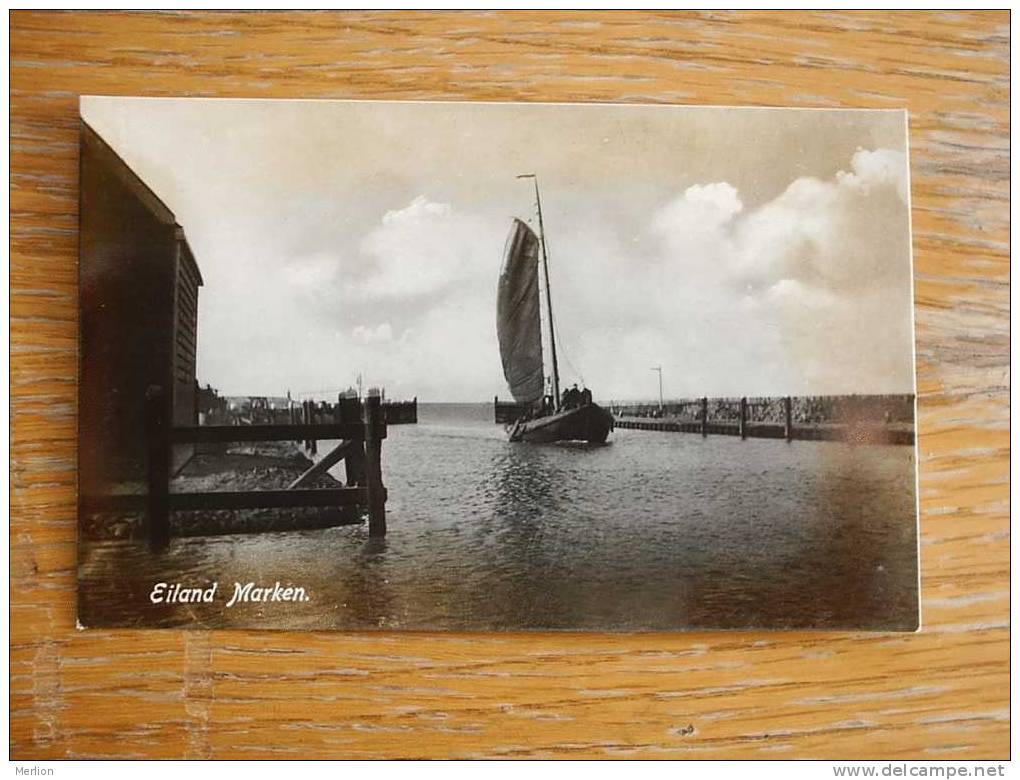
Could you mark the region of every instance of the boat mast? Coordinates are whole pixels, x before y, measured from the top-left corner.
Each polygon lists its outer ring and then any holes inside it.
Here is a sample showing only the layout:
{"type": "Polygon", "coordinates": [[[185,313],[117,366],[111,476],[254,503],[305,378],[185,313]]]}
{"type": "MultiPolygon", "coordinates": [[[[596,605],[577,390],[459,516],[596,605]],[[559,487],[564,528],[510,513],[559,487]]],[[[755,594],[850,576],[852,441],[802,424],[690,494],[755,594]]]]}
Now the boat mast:
{"type": "Polygon", "coordinates": [[[558,412],[561,408],[560,387],[551,297],[547,252],[539,191],[536,174],[523,174],[516,178],[530,178],[534,180],[534,184],[539,225],[539,234],[542,253],[550,337],[552,368],[553,399],[555,408],[558,412]]]}

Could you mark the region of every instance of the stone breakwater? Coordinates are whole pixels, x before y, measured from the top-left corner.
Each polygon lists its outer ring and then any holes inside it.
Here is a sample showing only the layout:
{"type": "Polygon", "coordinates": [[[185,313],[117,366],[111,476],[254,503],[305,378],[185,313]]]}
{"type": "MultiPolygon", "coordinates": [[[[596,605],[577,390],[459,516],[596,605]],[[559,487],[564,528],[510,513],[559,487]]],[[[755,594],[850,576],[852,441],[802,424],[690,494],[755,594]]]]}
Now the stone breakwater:
{"type": "Polygon", "coordinates": [[[762,438],[840,441],[887,444],[914,444],[914,397],[910,395],[848,395],[841,396],[762,397],[685,399],[663,403],[609,404],[617,428],[762,438]]]}

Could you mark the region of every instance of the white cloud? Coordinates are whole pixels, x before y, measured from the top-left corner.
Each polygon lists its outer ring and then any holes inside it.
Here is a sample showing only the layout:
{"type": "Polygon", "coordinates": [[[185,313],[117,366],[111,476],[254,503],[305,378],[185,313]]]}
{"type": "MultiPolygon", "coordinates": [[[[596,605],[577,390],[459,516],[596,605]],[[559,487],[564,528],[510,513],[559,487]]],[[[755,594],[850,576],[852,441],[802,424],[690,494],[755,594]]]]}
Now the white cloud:
{"type": "Polygon", "coordinates": [[[323,252],[303,258],[299,258],[294,262],[284,267],[284,277],[288,284],[298,292],[304,294],[316,291],[333,284],[337,277],[342,264],[339,258],[329,253],[323,252]]]}
{"type": "Polygon", "coordinates": [[[623,395],[634,382],[648,386],[646,364],[668,363],[671,392],[683,395],[800,392],[861,392],[904,391],[912,387],[909,244],[906,210],[906,159],[900,152],[859,150],[850,161],[850,168],[827,179],[800,177],[772,200],[747,210],[736,188],[725,182],[691,186],[652,215],[648,230],[660,240],[659,253],[637,267],[621,249],[587,266],[598,277],[582,285],[589,302],[572,316],[604,327],[592,327],[581,341],[577,362],[584,365],[588,380],[613,395],[623,395]],[[622,327],[607,327],[615,317],[622,327]]]}
{"type": "Polygon", "coordinates": [[[851,160],[851,171],[840,171],[829,181],[806,177],[795,180],[777,198],[746,212],[735,188],[724,182],[692,187],[653,215],[651,227],[666,243],[667,261],[707,273],[718,282],[746,290],[767,290],[783,280],[795,280],[807,287],[825,289],[838,294],[882,284],[907,270],[903,258],[907,239],[903,208],[906,201],[906,162],[903,153],[884,149],[857,151],[851,160]]]}
{"type": "MultiPolygon", "coordinates": [[[[580,210],[554,219],[552,275],[564,383],[585,379],[601,398],[650,397],[657,392],[657,376],[648,369],[662,363],[667,396],[905,391],[912,387],[908,251],[905,202],[905,160],[898,152],[858,150],[845,170],[825,179],[800,177],[769,201],[749,208],[735,187],[723,181],[688,187],[628,232],[580,210]]],[[[385,385],[391,397],[416,395],[429,400],[483,399],[504,391],[494,328],[495,282],[508,219],[419,196],[380,217],[344,263],[339,254],[323,251],[290,262],[285,277],[306,304],[290,310],[290,332],[301,333],[296,351],[275,351],[271,365],[248,364],[244,371],[292,377],[295,389],[348,384],[360,371],[368,384],[385,385]],[[329,355],[330,377],[322,380],[322,355],[329,355]]],[[[243,385],[256,387],[255,375],[243,385]]]]}
{"type": "Polygon", "coordinates": [[[908,177],[906,173],[906,159],[904,154],[896,151],[885,149],[870,150],[858,149],[851,160],[852,172],[840,172],[837,176],[837,180],[841,186],[867,191],[872,187],[894,184],[898,195],[905,204],[908,199],[908,177]]]}
{"type": "Polygon", "coordinates": [[[673,237],[679,234],[686,236],[705,234],[720,229],[744,208],[736,188],[725,182],[716,182],[705,185],[693,185],[687,188],[682,195],[664,206],[652,218],[653,227],[668,237],[673,237]]]}
{"type": "Polygon", "coordinates": [[[375,327],[360,325],[355,327],[352,332],[352,337],[355,342],[360,345],[372,345],[392,341],[393,337],[392,328],[389,323],[382,323],[375,327]]]}
{"type": "Polygon", "coordinates": [[[206,281],[199,304],[199,378],[229,392],[267,394],[347,385],[361,372],[365,381],[432,400],[483,399],[505,392],[494,331],[495,283],[509,219],[531,212],[530,184],[512,179],[522,170],[540,171],[563,371],[573,362],[599,395],[651,395],[658,389],[650,365],[664,364],[667,394],[786,392],[871,392],[912,387],[905,155],[883,147],[903,144],[903,116],[895,112],[678,110],[383,104],[312,102],[102,100],[87,102],[84,116],[174,210],[189,236],[206,281]]]}
{"type": "Polygon", "coordinates": [[[845,295],[903,280],[909,269],[905,261],[908,242],[905,206],[906,168],[903,154],[886,150],[859,151],[854,155],[851,172],[839,172],[830,182],[806,177],[794,181],[783,193],[732,226],[732,233],[724,237],[734,243],[732,259],[729,269],[734,283],[764,290],[782,279],[794,279],[806,286],[845,295]]]}
{"type": "Polygon", "coordinates": [[[476,221],[468,215],[456,213],[449,204],[436,202],[419,195],[403,208],[386,212],[381,221],[361,242],[360,249],[369,269],[368,274],[351,290],[356,294],[378,299],[398,299],[440,292],[472,273],[477,264],[472,262],[485,240],[479,236],[476,221]]]}

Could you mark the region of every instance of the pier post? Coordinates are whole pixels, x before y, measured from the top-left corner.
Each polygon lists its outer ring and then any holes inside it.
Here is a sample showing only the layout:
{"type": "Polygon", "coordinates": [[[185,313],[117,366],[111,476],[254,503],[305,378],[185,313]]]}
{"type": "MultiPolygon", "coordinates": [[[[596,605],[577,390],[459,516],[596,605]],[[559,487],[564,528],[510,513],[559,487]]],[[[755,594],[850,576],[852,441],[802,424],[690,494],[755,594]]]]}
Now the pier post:
{"type": "Polygon", "coordinates": [[[170,445],[169,416],[164,389],[158,385],[150,385],[145,394],[146,407],[148,450],[148,488],[146,525],[150,547],[155,550],[163,549],[168,543],[170,535],[169,520],[170,445]]]}
{"type": "MultiPolygon", "coordinates": [[[[346,485],[349,487],[364,486],[365,482],[364,467],[365,455],[363,442],[359,442],[359,446],[355,447],[345,460],[346,485]]],[[[356,397],[341,397],[339,399],[338,412],[338,422],[360,422],[362,418],[361,411],[361,405],[356,397]]]]}
{"type": "MultiPolygon", "coordinates": [[[[308,424],[308,419],[307,400],[302,400],[299,416],[301,425],[304,426],[308,424]]],[[[307,438],[302,437],[301,442],[301,446],[307,450],[309,443],[307,438]]]]}
{"type": "Polygon", "coordinates": [[[787,441],[791,441],[793,437],[792,414],[792,399],[789,395],[783,398],[784,408],[784,437],[787,441]]]}
{"type": "MultiPolygon", "coordinates": [[[[315,401],[308,401],[308,425],[314,425],[317,421],[317,405],[315,401]]],[[[317,454],[317,441],[314,439],[310,439],[308,447],[309,453],[313,456],[317,454]]]]}
{"type": "MultiPolygon", "coordinates": [[[[308,401],[304,399],[301,403],[301,424],[306,427],[309,423],[308,401]]],[[[307,438],[302,438],[302,446],[307,450],[310,444],[307,438]]]]}
{"type": "Polygon", "coordinates": [[[741,439],[746,439],[747,435],[747,412],[748,406],[746,397],[742,397],[740,400],[739,432],[741,439]]]}
{"type": "Polygon", "coordinates": [[[380,401],[379,396],[370,396],[365,401],[364,415],[365,429],[365,479],[368,496],[369,524],[369,535],[378,537],[386,535],[386,526],[385,507],[386,495],[381,473],[381,447],[383,434],[380,401]]]}
{"type": "Polygon", "coordinates": [[[708,400],[706,396],[701,399],[701,433],[703,437],[707,437],[708,429],[708,400]]]}

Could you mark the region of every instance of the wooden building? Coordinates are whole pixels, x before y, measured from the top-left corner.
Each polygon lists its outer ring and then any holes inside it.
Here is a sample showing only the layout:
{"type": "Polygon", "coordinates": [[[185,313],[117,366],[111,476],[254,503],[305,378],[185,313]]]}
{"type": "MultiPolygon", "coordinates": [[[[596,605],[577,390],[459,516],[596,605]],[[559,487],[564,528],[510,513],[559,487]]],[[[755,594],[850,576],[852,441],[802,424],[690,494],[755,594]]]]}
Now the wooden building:
{"type": "MultiPolygon", "coordinates": [[[[198,289],[204,282],[180,224],[170,210],[91,127],[82,122],[80,149],[80,271],[79,474],[80,492],[84,497],[122,491],[125,483],[143,480],[146,472],[146,393],[159,386],[175,425],[193,425],[197,423],[196,364],[198,289]]],[[[185,447],[174,452],[174,468],[191,456],[185,447]]]]}

